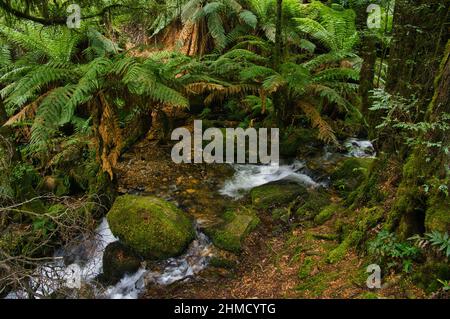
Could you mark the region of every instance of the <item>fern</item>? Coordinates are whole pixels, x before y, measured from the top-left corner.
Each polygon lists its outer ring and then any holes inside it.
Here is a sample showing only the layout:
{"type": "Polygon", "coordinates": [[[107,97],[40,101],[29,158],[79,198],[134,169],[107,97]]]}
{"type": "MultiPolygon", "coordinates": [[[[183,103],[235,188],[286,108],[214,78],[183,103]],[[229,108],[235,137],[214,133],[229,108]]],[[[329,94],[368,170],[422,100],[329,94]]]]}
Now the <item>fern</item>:
{"type": "Polygon", "coordinates": [[[355,25],[356,16],[353,10],[347,10],[339,11],[325,5],[318,1],[314,1],[310,4],[301,6],[301,11],[304,16],[303,18],[294,18],[298,25],[298,30],[311,37],[330,51],[351,51],[358,41],[358,36],[355,25]]]}
{"type": "Polygon", "coordinates": [[[307,117],[311,122],[312,127],[317,128],[319,132],[318,134],[318,138],[326,143],[332,143],[337,145],[338,143],[337,139],[332,128],[322,117],[315,107],[308,103],[304,102],[299,102],[298,105],[302,110],[307,117]]]}

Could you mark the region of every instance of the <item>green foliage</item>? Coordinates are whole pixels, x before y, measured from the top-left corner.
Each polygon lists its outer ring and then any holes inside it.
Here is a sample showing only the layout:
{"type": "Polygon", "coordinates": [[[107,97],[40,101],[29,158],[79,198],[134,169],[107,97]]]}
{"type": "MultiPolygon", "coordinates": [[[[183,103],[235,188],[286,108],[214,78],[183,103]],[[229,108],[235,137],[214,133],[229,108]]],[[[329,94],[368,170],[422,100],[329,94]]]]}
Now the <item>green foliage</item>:
{"type": "Polygon", "coordinates": [[[419,256],[420,252],[418,248],[407,243],[398,241],[396,235],[385,230],[383,230],[377,234],[376,238],[368,244],[368,252],[381,263],[389,269],[394,269],[398,270],[400,266],[403,271],[407,273],[411,272],[413,261],[419,256]]]}
{"type": "Polygon", "coordinates": [[[427,163],[434,161],[438,163],[442,163],[439,168],[443,172],[444,178],[437,179],[430,184],[424,184],[425,193],[429,193],[433,187],[448,196],[448,183],[450,176],[450,172],[445,160],[450,153],[449,146],[445,139],[435,137],[448,135],[450,131],[450,114],[446,112],[441,112],[436,116],[432,117],[428,117],[425,111],[418,107],[421,103],[417,97],[413,96],[406,98],[399,96],[393,96],[382,89],[377,89],[373,91],[373,105],[369,110],[379,112],[381,117],[381,123],[376,127],[379,131],[379,136],[395,136],[395,142],[402,143],[412,149],[420,149],[427,163]],[[442,158],[442,161],[436,161],[436,158],[442,158]]]}
{"type": "Polygon", "coordinates": [[[157,16],[151,29],[153,29],[153,36],[157,35],[177,21],[181,20],[182,24],[187,27],[197,24],[206,26],[209,34],[214,41],[216,47],[219,51],[224,49],[227,43],[227,26],[229,21],[233,20],[238,21],[235,25],[247,27],[243,29],[255,29],[258,22],[257,18],[253,12],[243,8],[239,1],[233,0],[209,0],[205,1],[199,0],[186,0],[178,1],[170,0],[165,2],[165,9],[157,16]]]}
{"type": "Polygon", "coordinates": [[[433,232],[424,234],[424,236],[416,235],[410,238],[418,247],[424,250],[430,247],[434,248],[438,253],[448,258],[450,257],[450,238],[448,232],[442,233],[438,231],[431,231],[433,232]]]}
{"type": "Polygon", "coordinates": [[[442,284],[443,287],[441,288],[445,291],[450,291],[450,280],[445,281],[440,279],[438,279],[438,281],[441,285],[442,284]]]}
{"type": "MultiPolygon", "coordinates": [[[[354,95],[358,87],[355,83],[359,78],[358,69],[338,67],[336,64],[344,58],[355,55],[342,52],[333,52],[317,56],[311,59],[300,62],[287,61],[281,65],[278,72],[272,68],[269,53],[261,54],[256,51],[242,49],[239,45],[207,63],[209,65],[206,72],[218,78],[217,82],[222,84],[214,85],[206,83],[198,83],[190,87],[198,93],[211,92],[205,100],[207,105],[215,101],[222,101],[226,98],[234,97],[241,98],[244,102],[249,102],[249,94],[253,105],[260,106],[261,110],[269,110],[268,115],[272,115],[277,109],[271,110],[271,104],[273,104],[273,96],[279,92],[287,92],[289,104],[293,105],[291,112],[302,112],[311,122],[312,126],[319,129],[319,138],[326,142],[336,142],[336,138],[330,126],[321,115],[321,108],[325,105],[331,105],[343,113],[361,119],[360,111],[346,98],[354,95]],[[257,91],[261,100],[256,103],[254,96],[257,91]]],[[[271,47],[270,43],[266,43],[263,47],[271,47]]],[[[265,43],[260,38],[258,43],[265,43]]],[[[252,42],[257,38],[252,37],[252,42]]],[[[295,55],[291,59],[295,61],[295,55]]]]}
{"type": "Polygon", "coordinates": [[[303,5],[301,10],[304,17],[295,19],[298,24],[298,29],[309,36],[327,49],[333,51],[351,51],[358,41],[358,33],[356,32],[355,21],[355,14],[353,10],[336,10],[325,5],[318,1],[313,1],[311,4],[303,5]]]}
{"type": "Polygon", "coordinates": [[[21,32],[2,26],[0,32],[12,44],[21,46],[25,51],[6,71],[0,79],[5,86],[1,93],[5,100],[5,104],[10,114],[17,113],[14,124],[18,125],[31,117],[31,139],[27,149],[29,154],[44,153],[55,144],[62,135],[60,129],[64,126],[70,124],[79,132],[88,133],[87,129],[79,130],[90,120],[77,117],[77,111],[91,112],[92,105],[99,105],[98,94],[102,92],[114,110],[121,107],[116,98],[118,92],[123,92],[127,99],[125,106],[151,107],[156,104],[168,105],[178,107],[188,107],[188,100],[179,92],[183,78],[174,79],[180,67],[188,62],[176,54],[164,55],[160,53],[147,59],[132,57],[124,53],[119,53],[116,45],[98,32],[91,29],[75,35],[64,29],[58,28],[54,30],[41,31],[38,35],[35,26],[21,32]],[[89,41],[90,46],[84,50],[82,59],[73,55],[80,50],[80,46],[83,40],[89,41]],[[167,55],[173,59],[170,63],[166,63],[167,55]]]}

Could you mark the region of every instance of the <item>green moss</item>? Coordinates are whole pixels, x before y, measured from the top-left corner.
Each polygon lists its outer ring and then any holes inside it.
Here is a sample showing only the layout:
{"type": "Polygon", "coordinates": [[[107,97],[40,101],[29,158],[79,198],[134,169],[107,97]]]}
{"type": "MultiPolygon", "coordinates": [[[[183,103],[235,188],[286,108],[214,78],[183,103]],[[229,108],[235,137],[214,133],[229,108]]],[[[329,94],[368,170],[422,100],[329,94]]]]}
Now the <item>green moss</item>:
{"type": "Polygon", "coordinates": [[[444,232],[448,232],[450,229],[450,198],[444,196],[444,195],[437,194],[429,198],[428,204],[428,208],[425,214],[425,227],[427,232],[437,231],[444,232]]]}
{"type": "Polygon", "coordinates": [[[314,218],[325,206],[329,205],[330,201],[330,195],[323,190],[314,190],[309,192],[309,195],[304,204],[299,207],[296,211],[296,215],[300,221],[315,219],[314,218]]]}
{"type": "Polygon", "coordinates": [[[303,279],[307,278],[310,274],[314,265],[314,261],[312,257],[306,257],[303,262],[299,269],[298,274],[299,279],[303,279]]]}
{"type": "Polygon", "coordinates": [[[372,292],[365,292],[361,294],[356,298],[359,299],[378,299],[378,295],[376,293],[372,292]]]}
{"type": "Polygon", "coordinates": [[[412,277],[413,281],[421,288],[425,290],[428,293],[432,293],[436,291],[442,287],[442,284],[437,280],[450,280],[450,265],[444,262],[428,261],[423,265],[419,267],[413,272],[412,277]]]}
{"type": "Polygon", "coordinates": [[[272,218],[276,221],[280,221],[284,223],[288,223],[291,216],[291,210],[286,208],[277,208],[272,211],[272,218]]]}
{"type": "Polygon", "coordinates": [[[338,235],[336,234],[330,234],[314,233],[313,236],[315,239],[324,240],[333,241],[338,239],[338,235]]]}
{"type": "Polygon", "coordinates": [[[313,298],[319,298],[323,295],[324,291],[330,287],[330,282],[336,280],[340,275],[335,272],[320,272],[313,276],[309,276],[305,277],[302,283],[295,288],[302,295],[307,293],[308,298],[312,297],[313,298]]]}
{"type": "Polygon", "coordinates": [[[195,236],[195,232],[190,218],[173,204],[155,197],[144,197],[132,195],[125,195],[117,198],[107,217],[109,223],[113,234],[120,238],[124,243],[146,258],[155,259],[163,259],[181,254],[195,236]]]}
{"type": "Polygon", "coordinates": [[[260,221],[253,210],[249,208],[244,207],[237,210],[227,211],[224,215],[224,223],[214,229],[208,230],[208,233],[212,238],[214,245],[222,249],[233,252],[238,252],[241,250],[242,242],[250,232],[256,228],[260,221]]]}
{"type": "Polygon", "coordinates": [[[23,251],[27,244],[27,232],[17,229],[9,229],[3,232],[0,237],[0,249],[5,252],[11,255],[22,255],[23,251]]]}
{"type": "Polygon", "coordinates": [[[349,248],[360,244],[366,240],[367,238],[368,231],[377,225],[384,216],[384,208],[376,206],[371,208],[364,208],[357,212],[356,220],[349,225],[344,225],[340,224],[335,226],[342,232],[343,239],[339,246],[330,252],[327,257],[327,262],[331,263],[335,263],[341,260],[346,254],[349,248]]]}
{"type": "Polygon", "coordinates": [[[369,174],[370,168],[374,160],[375,159],[369,158],[348,158],[339,163],[335,171],[332,173],[331,178],[332,186],[342,195],[347,195],[351,192],[357,189],[367,178],[369,174]]]}
{"type": "Polygon", "coordinates": [[[388,165],[388,156],[381,154],[379,158],[375,159],[369,170],[368,177],[354,192],[350,193],[346,199],[346,205],[349,206],[351,205],[357,207],[368,205],[366,206],[376,205],[384,200],[389,194],[388,190],[383,190],[379,187],[387,179],[386,172],[389,171],[385,168],[389,167],[390,175],[394,174],[398,174],[397,167],[388,165]]]}
{"type": "Polygon", "coordinates": [[[323,209],[314,219],[315,224],[320,225],[324,224],[327,221],[332,218],[336,211],[340,209],[340,205],[336,204],[331,204],[323,209]]]}
{"type": "Polygon", "coordinates": [[[346,239],[336,248],[329,252],[328,257],[327,255],[326,261],[329,263],[335,263],[343,259],[343,258],[346,254],[350,246],[351,242],[350,240],[346,239]]]}
{"type": "Polygon", "coordinates": [[[275,182],[254,188],[251,192],[252,203],[256,207],[265,209],[276,206],[285,205],[289,204],[293,200],[299,196],[307,196],[307,190],[305,187],[295,183],[275,182]]]}

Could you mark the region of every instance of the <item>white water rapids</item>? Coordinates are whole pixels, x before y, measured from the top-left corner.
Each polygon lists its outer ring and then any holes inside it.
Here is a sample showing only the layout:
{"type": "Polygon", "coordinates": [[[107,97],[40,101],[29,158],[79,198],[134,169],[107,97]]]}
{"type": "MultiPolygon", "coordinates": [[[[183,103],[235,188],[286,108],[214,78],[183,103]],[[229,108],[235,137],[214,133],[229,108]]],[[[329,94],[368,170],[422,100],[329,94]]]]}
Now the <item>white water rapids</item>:
{"type": "Polygon", "coordinates": [[[234,165],[235,173],[233,178],[225,183],[223,187],[219,190],[220,194],[228,196],[237,199],[244,197],[245,193],[256,187],[275,181],[286,180],[290,180],[309,187],[315,187],[320,186],[311,177],[300,172],[305,166],[301,161],[296,161],[290,165],[234,165]]]}

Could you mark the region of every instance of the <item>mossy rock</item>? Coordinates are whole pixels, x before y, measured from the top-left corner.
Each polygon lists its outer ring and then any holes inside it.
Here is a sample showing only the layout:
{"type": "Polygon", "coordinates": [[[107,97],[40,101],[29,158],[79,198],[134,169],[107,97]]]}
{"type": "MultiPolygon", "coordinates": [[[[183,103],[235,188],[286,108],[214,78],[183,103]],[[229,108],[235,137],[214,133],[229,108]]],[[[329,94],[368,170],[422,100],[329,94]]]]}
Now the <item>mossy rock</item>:
{"type": "Polygon", "coordinates": [[[291,216],[291,210],[286,208],[277,208],[273,210],[271,214],[274,221],[280,221],[284,223],[288,223],[291,216]]]}
{"type": "Polygon", "coordinates": [[[375,159],[369,158],[346,158],[337,165],[336,170],[332,173],[331,178],[331,183],[334,188],[339,191],[340,195],[347,195],[351,192],[355,190],[365,181],[368,176],[369,170],[374,160],[375,159]]]}
{"type": "Polygon", "coordinates": [[[300,221],[308,220],[312,220],[322,209],[330,204],[330,194],[327,193],[325,189],[321,188],[319,189],[312,190],[308,192],[308,197],[302,205],[298,207],[296,211],[296,215],[300,221]]]}
{"type": "Polygon", "coordinates": [[[330,220],[335,213],[341,209],[340,205],[336,204],[332,204],[328,206],[321,210],[319,214],[315,216],[314,221],[315,224],[317,225],[321,225],[325,223],[326,221],[330,220]]]}
{"type": "Polygon", "coordinates": [[[103,274],[104,280],[111,284],[115,284],[122,278],[126,275],[133,274],[139,269],[141,264],[141,260],[139,256],[133,251],[122,243],[118,241],[108,245],[104,251],[103,260],[103,274]]]}
{"type": "MultiPolygon", "coordinates": [[[[327,257],[327,262],[331,263],[335,263],[341,260],[346,254],[349,248],[359,245],[366,240],[369,233],[369,230],[378,225],[385,215],[383,206],[376,206],[371,208],[364,208],[356,212],[356,220],[349,224],[346,224],[339,220],[335,224],[335,228],[343,239],[339,246],[332,250],[327,257]]],[[[345,211],[346,215],[353,212],[345,211]]]]}
{"type": "Polygon", "coordinates": [[[335,249],[331,250],[327,256],[326,261],[331,264],[338,262],[344,258],[351,244],[351,240],[347,239],[345,239],[342,243],[338,245],[335,249]]]}
{"type": "Polygon", "coordinates": [[[173,204],[156,197],[148,196],[125,195],[117,197],[107,217],[112,233],[120,239],[128,246],[144,257],[151,259],[164,259],[179,255],[186,249],[188,245],[195,237],[195,232],[191,219],[182,211],[173,204]]]}
{"type": "Polygon", "coordinates": [[[256,228],[260,221],[258,217],[251,208],[244,207],[235,210],[231,210],[226,212],[223,217],[225,221],[220,225],[212,229],[207,229],[205,233],[211,237],[213,242],[216,247],[232,252],[237,253],[241,251],[243,242],[250,232],[256,228]]]}
{"type": "Polygon", "coordinates": [[[278,182],[274,182],[257,187],[253,189],[250,193],[253,205],[258,208],[266,209],[272,207],[280,206],[288,204],[299,196],[307,196],[307,189],[303,186],[295,183],[280,181],[278,182]]]}

